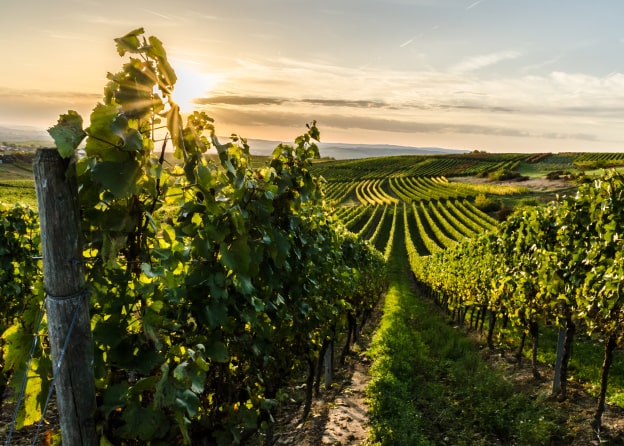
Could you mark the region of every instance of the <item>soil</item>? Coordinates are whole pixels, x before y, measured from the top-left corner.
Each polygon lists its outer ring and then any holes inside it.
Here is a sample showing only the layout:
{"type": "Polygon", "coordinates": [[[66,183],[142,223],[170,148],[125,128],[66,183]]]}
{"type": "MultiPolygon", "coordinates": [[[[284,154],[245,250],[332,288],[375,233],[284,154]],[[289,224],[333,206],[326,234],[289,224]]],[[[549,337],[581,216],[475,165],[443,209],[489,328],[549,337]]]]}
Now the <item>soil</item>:
{"type": "Polygon", "coordinates": [[[382,312],[378,308],[364,327],[350,354],[346,357],[345,365],[335,372],[333,385],[328,389],[322,389],[319,397],[314,400],[309,416],[302,423],[301,418],[303,408],[299,405],[294,404],[282,411],[275,429],[274,446],[307,446],[330,445],[338,446],[355,445],[363,445],[368,437],[368,408],[365,392],[370,380],[370,361],[366,355],[373,334],[378,325],[382,312]]]}

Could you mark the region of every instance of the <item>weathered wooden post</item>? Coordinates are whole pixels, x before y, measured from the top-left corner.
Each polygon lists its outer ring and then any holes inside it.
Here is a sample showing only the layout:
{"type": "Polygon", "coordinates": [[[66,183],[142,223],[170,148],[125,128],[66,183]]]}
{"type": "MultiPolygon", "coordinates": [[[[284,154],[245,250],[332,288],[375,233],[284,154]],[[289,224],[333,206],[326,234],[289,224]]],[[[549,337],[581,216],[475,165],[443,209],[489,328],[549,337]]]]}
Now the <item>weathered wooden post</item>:
{"type": "Polygon", "coordinates": [[[334,342],[331,341],[325,352],[324,361],[324,380],[325,388],[330,389],[333,378],[333,346],[334,342]]]}
{"type": "Polygon", "coordinates": [[[557,346],[557,350],[555,364],[554,375],[553,382],[552,395],[558,395],[561,390],[561,375],[563,359],[564,343],[565,341],[566,329],[562,327],[559,330],[557,346]]]}
{"type": "Polygon", "coordinates": [[[44,276],[44,285],[47,296],[46,303],[49,339],[56,382],[55,387],[63,445],[85,445],[94,446],[98,445],[94,419],[96,408],[93,360],[94,355],[89,313],[88,291],[85,286],[85,272],[82,260],[82,241],[75,170],[71,173],[67,171],[68,161],[62,159],[56,149],[38,149],[33,165],[40,222],[44,276]],[[61,359],[60,368],[56,369],[61,359]]]}

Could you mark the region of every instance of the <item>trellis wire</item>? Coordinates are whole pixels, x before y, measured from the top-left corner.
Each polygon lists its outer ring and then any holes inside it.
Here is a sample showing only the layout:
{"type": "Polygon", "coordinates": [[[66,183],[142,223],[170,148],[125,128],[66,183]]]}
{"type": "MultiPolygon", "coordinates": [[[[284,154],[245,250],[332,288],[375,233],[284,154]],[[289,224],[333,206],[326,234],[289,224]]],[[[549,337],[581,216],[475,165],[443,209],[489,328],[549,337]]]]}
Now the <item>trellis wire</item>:
{"type": "MultiPolygon", "coordinates": [[[[83,302],[89,295],[89,291],[82,291],[76,296],[80,298],[79,304],[74,307],[72,318],[65,340],[56,365],[53,370],[53,376],[44,406],[42,409],[41,414],[31,446],[36,446],[44,420],[45,416],[62,364],[78,316],[78,311],[83,302]]],[[[21,387],[7,440],[6,446],[10,446],[12,435],[14,431],[19,409],[23,400],[24,395],[31,365],[38,340],[38,335],[45,310],[45,303],[48,297],[47,294],[40,311],[39,320],[34,335],[33,345],[32,345],[26,370],[22,382],[21,387]]]]}
{"type": "Polygon", "coordinates": [[[28,374],[30,370],[35,351],[38,341],[41,325],[45,311],[45,303],[46,299],[44,299],[40,310],[39,319],[34,333],[34,337],[25,372],[22,381],[20,390],[17,401],[16,406],[7,437],[6,446],[10,446],[12,435],[15,429],[15,426],[18,414],[24,395],[28,378],[28,374]]]}

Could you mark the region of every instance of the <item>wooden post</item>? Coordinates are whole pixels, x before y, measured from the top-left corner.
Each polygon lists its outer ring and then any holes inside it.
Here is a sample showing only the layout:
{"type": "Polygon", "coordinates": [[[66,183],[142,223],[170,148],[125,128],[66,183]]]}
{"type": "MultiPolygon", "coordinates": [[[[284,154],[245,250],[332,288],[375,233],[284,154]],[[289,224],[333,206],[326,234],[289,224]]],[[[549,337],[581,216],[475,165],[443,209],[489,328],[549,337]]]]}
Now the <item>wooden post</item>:
{"type": "Polygon", "coordinates": [[[554,375],[553,382],[552,395],[558,395],[561,389],[561,375],[563,359],[564,345],[566,334],[566,329],[562,327],[559,330],[556,355],[554,375]]]}
{"type": "Polygon", "coordinates": [[[325,352],[324,361],[324,380],[325,388],[330,389],[333,378],[333,341],[331,341],[325,352]]]}
{"type": "Polygon", "coordinates": [[[85,273],[82,258],[82,244],[75,167],[68,173],[69,163],[61,158],[56,149],[38,149],[34,160],[33,168],[40,221],[45,290],[47,295],[46,304],[49,337],[54,371],[62,358],[61,367],[55,375],[55,388],[60,419],[62,441],[64,446],[85,445],[94,446],[98,444],[94,420],[96,408],[93,362],[94,358],[92,335],[90,325],[88,293],[85,286],[85,273]],[[65,345],[67,334],[71,331],[66,350],[65,345]]]}

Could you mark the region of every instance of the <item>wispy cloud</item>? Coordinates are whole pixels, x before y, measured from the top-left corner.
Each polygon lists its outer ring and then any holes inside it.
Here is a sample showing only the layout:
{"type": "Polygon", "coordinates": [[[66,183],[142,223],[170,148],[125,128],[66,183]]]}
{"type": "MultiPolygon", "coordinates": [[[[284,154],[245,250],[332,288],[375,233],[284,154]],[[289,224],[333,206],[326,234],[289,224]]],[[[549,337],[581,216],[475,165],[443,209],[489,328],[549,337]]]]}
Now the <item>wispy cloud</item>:
{"type": "Polygon", "coordinates": [[[198,105],[222,105],[241,106],[260,105],[277,105],[281,104],[286,100],[278,98],[232,95],[218,95],[214,96],[193,99],[193,102],[198,105]]]}
{"type": "Polygon", "coordinates": [[[174,20],[174,18],[170,16],[160,13],[160,12],[148,9],[144,9],[143,11],[154,16],[161,18],[165,20],[170,21],[174,20]]]}
{"type": "Polygon", "coordinates": [[[355,100],[333,99],[303,99],[301,102],[332,107],[342,107],[365,108],[376,108],[387,107],[388,104],[382,101],[370,100],[355,100]]]}
{"type": "Polygon", "coordinates": [[[399,44],[399,48],[403,48],[411,44],[416,38],[416,36],[415,36],[406,41],[400,45],[399,44]]]}
{"type": "Polygon", "coordinates": [[[468,6],[467,5],[466,9],[469,10],[477,6],[483,2],[485,0],[478,0],[472,3],[468,6]]]}
{"type": "Polygon", "coordinates": [[[451,71],[457,73],[465,73],[474,71],[497,64],[503,61],[515,59],[521,56],[521,53],[513,50],[509,50],[507,51],[502,51],[470,57],[463,60],[451,68],[451,71]]]}

